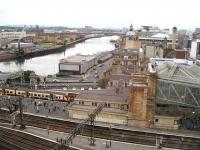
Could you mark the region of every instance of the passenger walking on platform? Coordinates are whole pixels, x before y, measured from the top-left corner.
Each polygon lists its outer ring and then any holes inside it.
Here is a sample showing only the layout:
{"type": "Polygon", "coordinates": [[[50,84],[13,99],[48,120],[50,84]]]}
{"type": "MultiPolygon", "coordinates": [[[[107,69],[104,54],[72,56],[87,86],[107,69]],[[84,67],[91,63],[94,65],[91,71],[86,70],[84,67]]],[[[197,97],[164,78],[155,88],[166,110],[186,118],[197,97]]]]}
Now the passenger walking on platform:
{"type": "Polygon", "coordinates": [[[53,110],[55,113],[56,110],[56,106],[54,106],[53,110]]]}
{"type": "Polygon", "coordinates": [[[37,103],[38,102],[34,101],[34,107],[36,107],[37,103]]]}
{"type": "Polygon", "coordinates": [[[47,133],[49,136],[49,125],[47,128],[47,133]]]}
{"type": "Polygon", "coordinates": [[[36,108],[37,113],[39,113],[39,107],[37,105],[36,108]]]}
{"type": "Polygon", "coordinates": [[[46,102],[42,103],[44,104],[44,107],[46,107],[46,102]]]}

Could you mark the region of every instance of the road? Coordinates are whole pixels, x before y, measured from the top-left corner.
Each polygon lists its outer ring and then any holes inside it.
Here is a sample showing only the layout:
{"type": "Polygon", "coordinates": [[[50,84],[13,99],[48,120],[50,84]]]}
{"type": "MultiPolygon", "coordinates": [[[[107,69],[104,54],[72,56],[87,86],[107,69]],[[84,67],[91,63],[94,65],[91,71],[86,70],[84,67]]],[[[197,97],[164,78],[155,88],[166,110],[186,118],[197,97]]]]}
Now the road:
{"type": "Polygon", "coordinates": [[[92,82],[96,82],[98,80],[103,77],[103,73],[110,69],[111,69],[113,63],[113,59],[109,59],[109,60],[103,63],[104,64],[99,64],[96,66],[95,66],[88,70],[86,74],[84,75],[83,76],[84,81],[92,82]],[[94,76],[96,75],[94,74],[97,74],[99,77],[98,78],[94,76]],[[95,73],[96,71],[97,73],[95,73]]]}
{"type": "Polygon", "coordinates": [[[113,59],[109,59],[109,60],[103,63],[104,64],[99,64],[91,68],[83,75],[79,76],[79,83],[78,81],[74,81],[70,83],[63,83],[68,81],[66,80],[59,80],[59,78],[53,80],[55,80],[53,83],[52,81],[48,83],[47,83],[45,88],[54,88],[61,89],[59,88],[66,89],[71,89],[75,88],[80,89],[82,88],[87,89],[91,87],[91,88],[95,88],[97,87],[96,82],[97,81],[102,78],[103,78],[103,73],[111,69],[113,63],[113,59]],[[91,83],[86,83],[86,82],[90,82],[91,83]],[[82,78],[83,80],[80,79],[82,78]],[[96,77],[97,76],[99,77],[96,77]]]}

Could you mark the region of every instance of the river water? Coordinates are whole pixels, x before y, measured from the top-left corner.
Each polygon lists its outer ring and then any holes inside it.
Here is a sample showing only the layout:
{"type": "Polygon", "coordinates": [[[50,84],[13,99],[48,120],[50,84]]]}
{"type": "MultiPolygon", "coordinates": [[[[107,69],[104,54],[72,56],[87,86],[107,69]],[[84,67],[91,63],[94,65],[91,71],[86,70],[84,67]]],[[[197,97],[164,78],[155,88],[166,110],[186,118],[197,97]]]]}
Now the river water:
{"type": "Polygon", "coordinates": [[[77,53],[85,55],[91,55],[96,54],[100,52],[113,50],[114,48],[114,44],[109,42],[112,39],[116,39],[119,37],[117,36],[108,36],[110,37],[105,37],[89,39],[84,42],[75,45],[74,47],[68,48],[63,52],[52,54],[47,55],[28,59],[25,59],[24,62],[20,62],[16,60],[9,61],[5,62],[0,62],[0,71],[5,72],[11,72],[23,70],[31,70],[35,71],[36,74],[41,75],[45,75],[55,74],[59,72],[58,68],[59,60],[67,57],[70,56],[76,55],[77,53]]]}

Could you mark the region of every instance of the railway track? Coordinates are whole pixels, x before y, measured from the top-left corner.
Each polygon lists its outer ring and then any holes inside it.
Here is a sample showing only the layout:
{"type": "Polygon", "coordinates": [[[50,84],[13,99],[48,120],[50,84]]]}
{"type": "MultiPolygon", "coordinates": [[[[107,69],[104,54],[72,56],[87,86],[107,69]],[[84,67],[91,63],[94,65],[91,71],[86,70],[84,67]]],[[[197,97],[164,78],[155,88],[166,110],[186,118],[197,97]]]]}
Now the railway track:
{"type": "MultiPolygon", "coordinates": [[[[148,145],[156,145],[156,137],[158,138],[162,137],[162,144],[164,147],[180,149],[189,150],[200,150],[200,137],[195,137],[180,135],[163,133],[159,133],[147,131],[133,130],[116,127],[112,127],[112,129],[107,126],[95,126],[95,137],[101,138],[104,139],[111,139],[116,141],[120,141],[124,142],[141,144],[148,145]]],[[[60,119],[56,119],[43,117],[32,115],[24,114],[24,122],[26,125],[33,126],[41,128],[49,128],[47,129],[63,132],[69,132],[76,127],[78,123],[76,122],[65,121],[60,119]]],[[[90,135],[90,126],[88,125],[81,131],[81,135],[88,136],[90,135]]]]}
{"type": "Polygon", "coordinates": [[[20,131],[17,130],[4,127],[0,127],[0,145],[6,149],[13,150],[54,150],[58,148],[59,144],[55,142],[39,137],[20,131]]]}

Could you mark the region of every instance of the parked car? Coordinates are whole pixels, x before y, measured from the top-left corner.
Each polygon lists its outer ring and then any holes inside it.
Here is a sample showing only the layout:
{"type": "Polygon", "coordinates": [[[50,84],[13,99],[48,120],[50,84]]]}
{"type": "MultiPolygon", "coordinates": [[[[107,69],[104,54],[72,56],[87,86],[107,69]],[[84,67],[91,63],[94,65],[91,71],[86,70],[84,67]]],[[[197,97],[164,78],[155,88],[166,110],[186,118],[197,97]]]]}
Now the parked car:
{"type": "Polygon", "coordinates": [[[99,75],[97,74],[94,75],[95,78],[99,78],[99,75]]]}
{"type": "Polygon", "coordinates": [[[104,65],[104,64],[100,64],[99,67],[105,66],[104,65]]]}

